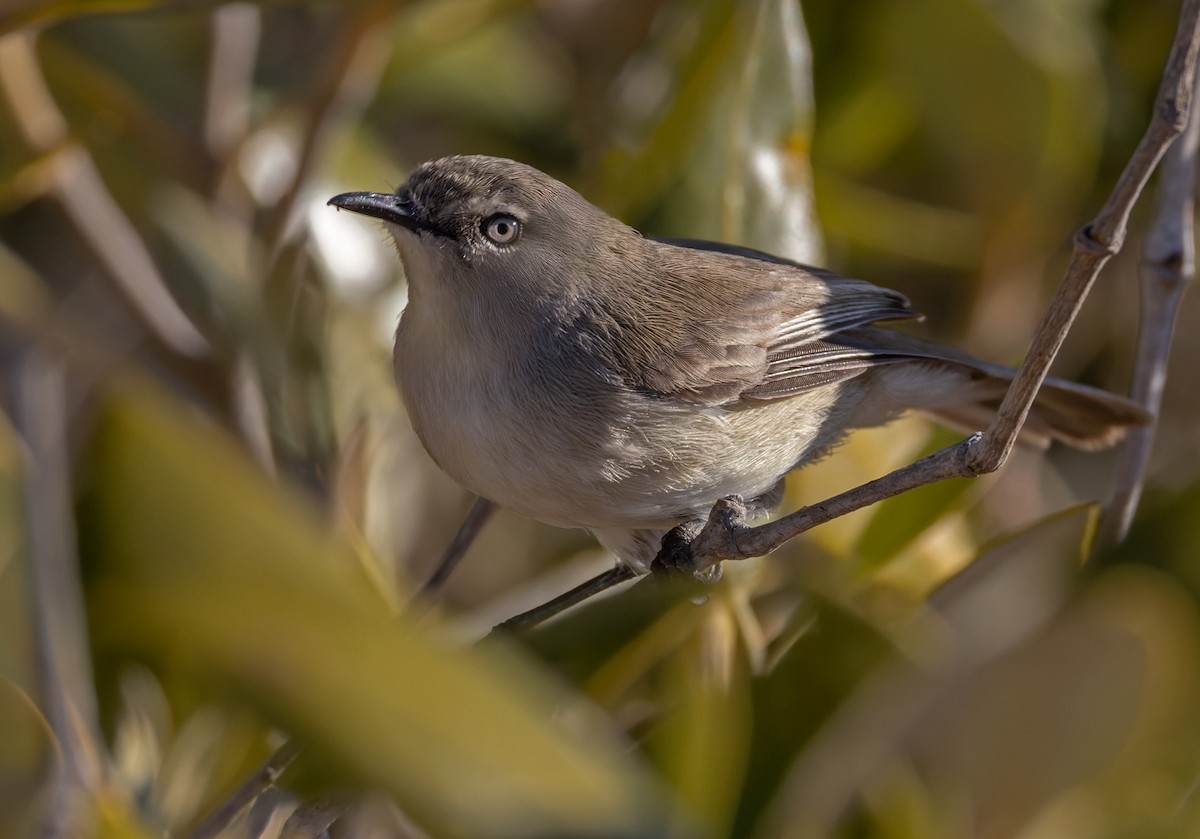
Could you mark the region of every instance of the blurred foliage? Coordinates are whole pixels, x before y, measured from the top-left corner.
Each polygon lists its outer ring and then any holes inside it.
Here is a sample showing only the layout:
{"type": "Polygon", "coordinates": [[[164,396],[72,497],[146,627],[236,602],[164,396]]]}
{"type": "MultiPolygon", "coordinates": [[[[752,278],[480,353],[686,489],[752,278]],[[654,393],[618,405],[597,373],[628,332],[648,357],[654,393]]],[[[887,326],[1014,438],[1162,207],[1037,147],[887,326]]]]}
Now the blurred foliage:
{"type": "MultiPolygon", "coordinates": [[[[854,4],[771,0],[384,0],[237,2],[0,2],[0,574],[0,836],[214,836],[322,836],[447,836],[1055,837],[1188,836],[1200,831],[1200,569],[1194,516],[1200,499],[1200,392],[1181,374],[1169,380],[1147,508],[1119,552],[1084,565],[1097,508],[1109,491],[1111,455],[1018,453],[999,477],[930,486],[820,527],[770,558],[731,565],[715,587],[648,579],[520,637],[470,645],[493,623],[559,592],[609,563],[585,536],[499,513],[477,541],[436,606],[412,598],[471,500],[436,470],[409,429],[391,381],[390,337],[406,294],[397,258],[378,229],[324,205],[337,191],[391,188],[420,160],[452,153],[497,153],[541,166],[647,233],[716,237],[823,264],[904,291],[929,318],[925,331],[1000,361],[1017,360],[1067,257],[1071,233],[1098,208],[1146,123],[1178,8],[1165,0],[871,0],[854,4]],[[78,553],[83,592],[45,571],[78,553]]],[[[1134,329],[1139,210],[1130,244],[1095,291],[1059,361],[1061,375],[1123,390],[1134,329]]],[[[792,507],[871,479],[955,438],[914,416],[864,433],[788,482],[792,507]]],[[[1200,335],[1183,328],[1175,356],[1193,358],[1200,335]]]]}

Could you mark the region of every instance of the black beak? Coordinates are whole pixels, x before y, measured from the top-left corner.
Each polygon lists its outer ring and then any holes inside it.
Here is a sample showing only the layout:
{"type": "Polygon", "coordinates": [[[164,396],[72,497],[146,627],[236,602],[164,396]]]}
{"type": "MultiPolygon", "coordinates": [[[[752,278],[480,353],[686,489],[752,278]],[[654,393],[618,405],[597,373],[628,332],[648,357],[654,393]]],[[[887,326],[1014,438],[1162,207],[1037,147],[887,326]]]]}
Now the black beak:
{"type": "Polygon", "coordinates": [[[422,219],[411,199],[393,194],[386,194],[365,192],[342,193],[330,199],[326,204],[384,220],[401,226],[413,231],[432,229],[426,219],[422,219]]]}

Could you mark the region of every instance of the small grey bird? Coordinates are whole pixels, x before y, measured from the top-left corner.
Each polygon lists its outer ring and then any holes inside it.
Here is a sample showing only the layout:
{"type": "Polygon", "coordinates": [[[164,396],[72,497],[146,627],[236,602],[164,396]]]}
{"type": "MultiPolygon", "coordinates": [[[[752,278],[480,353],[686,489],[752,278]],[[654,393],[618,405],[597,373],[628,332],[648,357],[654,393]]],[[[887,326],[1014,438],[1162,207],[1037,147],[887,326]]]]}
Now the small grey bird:
{"type": "MultiPolygon", "coordinates": [[[[736,494],[764,512],[778,503],[785,474],[828,453],[851,429],[884,424],[907,409],[919,409],[952,426],[973,431],[987,426],[1014,372],[951,349],[872,325],[918,317],[902,294],[749,249],[701,241],[650,239],[597,208],[572,189],[526,164],[485,156],[455,156],[424,163],[393,194],[346,193],[328,203],[384,220],[395,240],[409,284],[409,301],[396,333],[395,375],[413,427],[437,464],[463,488],[550,525],[587,528],[626,565],[643,572],[672,526],[706,517],[716,500],[736,494]]],[[[1146,416],[1131,402],[1093,388],[1049,378],[1023,430],[1022,441],[1044,447],[1055,439],[1087,450],[1109,445],[1146,416]]]]}

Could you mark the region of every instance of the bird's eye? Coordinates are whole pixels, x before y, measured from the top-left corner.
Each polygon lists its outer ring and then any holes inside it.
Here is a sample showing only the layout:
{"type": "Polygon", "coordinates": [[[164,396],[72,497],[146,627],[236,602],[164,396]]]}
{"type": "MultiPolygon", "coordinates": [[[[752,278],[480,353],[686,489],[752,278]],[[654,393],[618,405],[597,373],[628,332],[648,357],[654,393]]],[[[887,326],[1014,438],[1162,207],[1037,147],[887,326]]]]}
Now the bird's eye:
{"type": "Polygon", "coordinates": [[[483,232],[487,239],[494,244],[501,246],[512,244],[518,237],[520,233],[520,221],[510,214],[497,214],[486,219],[483,225],[483,232]]]}

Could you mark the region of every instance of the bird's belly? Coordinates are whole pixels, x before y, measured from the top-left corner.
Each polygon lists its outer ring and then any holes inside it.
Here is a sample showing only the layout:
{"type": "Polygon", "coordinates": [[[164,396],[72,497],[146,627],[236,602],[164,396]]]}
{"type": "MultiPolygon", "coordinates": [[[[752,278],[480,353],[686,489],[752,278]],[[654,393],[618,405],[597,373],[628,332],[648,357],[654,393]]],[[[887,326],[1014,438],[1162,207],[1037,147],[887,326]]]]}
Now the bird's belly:
{"type": "Polygon", "coordinates": [[[525,515],[557,526],[594,528],[665,528],[690,517],[703,516],[717,499],[730,495],[754,497],[769,491],[784,473],[840,438],[808,418],[825,414],[837,399],[837,386],[806,394],[801,398],[759,403],[752,407],[706,408],[617,389],[586,388],[571,394],[546,376],[514,381],[512,369],[466,371],[459,365],[417,370],[399,358],[396,373],[412,424],[430,455],[449,476],[471,491],[525,515]]]}

